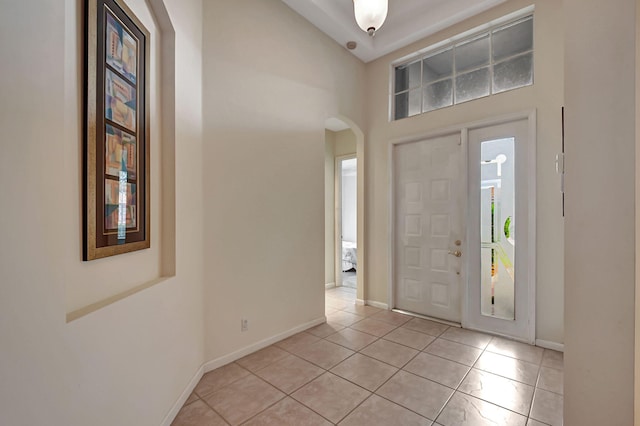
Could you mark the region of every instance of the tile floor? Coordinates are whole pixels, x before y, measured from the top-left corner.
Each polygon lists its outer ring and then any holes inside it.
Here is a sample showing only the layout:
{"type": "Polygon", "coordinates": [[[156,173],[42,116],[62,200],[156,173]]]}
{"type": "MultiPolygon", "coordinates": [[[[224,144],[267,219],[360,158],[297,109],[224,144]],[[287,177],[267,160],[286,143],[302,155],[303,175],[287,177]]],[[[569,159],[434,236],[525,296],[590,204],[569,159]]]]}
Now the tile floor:
{"type": "Polygon", "coordinates": [[[293,336],[204,375],[174,421],[173,426],[248,425],[432,425],[436,426],[515,425],[529,426],[562,425],[563,403],[563,357],[561,353],[367,306],[355,305],[355,289],[336,288],[326,291],[326,311],[328,322],[293,336]]]}

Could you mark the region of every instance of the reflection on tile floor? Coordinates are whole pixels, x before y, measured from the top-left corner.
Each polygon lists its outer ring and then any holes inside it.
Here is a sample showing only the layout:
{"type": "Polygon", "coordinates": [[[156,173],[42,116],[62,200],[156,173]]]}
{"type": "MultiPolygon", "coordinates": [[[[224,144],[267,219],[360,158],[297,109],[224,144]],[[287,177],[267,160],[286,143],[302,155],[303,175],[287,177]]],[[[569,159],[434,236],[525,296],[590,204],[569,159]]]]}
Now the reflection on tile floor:
{"type": "Polygon", "coordinates": [[[563,357],[561,353],[375,308],[355,305],[355,289],[340,287],[326,291],[327,323],[298,334],[206,374],[197,386],[174,421],[173,426],[254,425],[420,425],[433,426],[520,425],[525,426],[562,425],[563,407],[563,357]]]}

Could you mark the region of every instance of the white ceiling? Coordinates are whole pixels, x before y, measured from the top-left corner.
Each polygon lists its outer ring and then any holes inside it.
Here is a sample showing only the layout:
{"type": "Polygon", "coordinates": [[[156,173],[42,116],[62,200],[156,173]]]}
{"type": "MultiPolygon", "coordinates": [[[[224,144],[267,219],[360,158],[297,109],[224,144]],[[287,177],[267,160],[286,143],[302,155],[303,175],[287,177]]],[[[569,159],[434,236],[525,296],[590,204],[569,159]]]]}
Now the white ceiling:
{"type": "Polygon", "coordinates": [[[508,0],[389,0],[389,12],[385,22],[374,37],[370,37],[357,26],[353,13],[353,0],[281,0],[286,4],[344,47],[348,41],[357,41],[357,48],[352,53],[366,63],[418,40],[491,8],[508,0]]]}

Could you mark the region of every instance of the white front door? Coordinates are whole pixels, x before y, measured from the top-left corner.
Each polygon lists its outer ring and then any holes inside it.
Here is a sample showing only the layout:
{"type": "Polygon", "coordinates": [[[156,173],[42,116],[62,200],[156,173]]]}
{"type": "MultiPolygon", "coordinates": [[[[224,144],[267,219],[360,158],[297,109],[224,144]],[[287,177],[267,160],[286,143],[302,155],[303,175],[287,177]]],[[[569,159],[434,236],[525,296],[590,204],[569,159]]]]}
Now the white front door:
{"type": "Polygon", "coordinates": [[[464,220],[466,169],[463,165],[463,152],[460,133],[414,142],[393,145],[394,224],[393,297],[395,308],[454,322],[461,322],[461,278],[465,229],[464,220]]]}

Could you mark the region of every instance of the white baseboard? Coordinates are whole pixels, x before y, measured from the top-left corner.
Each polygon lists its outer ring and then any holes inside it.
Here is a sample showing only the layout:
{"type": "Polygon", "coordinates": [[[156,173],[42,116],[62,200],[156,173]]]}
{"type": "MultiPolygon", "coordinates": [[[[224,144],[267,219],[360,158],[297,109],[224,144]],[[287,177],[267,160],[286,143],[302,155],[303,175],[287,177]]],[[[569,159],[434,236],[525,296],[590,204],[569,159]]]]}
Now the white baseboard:
{"type": "Polygon", "coordinates": [[[361,299],[356,299],[355,302],[356,305],[362,306],[366,305],[366,301],[361,299]]]}
{"type": "Polygon", "coordinates": [[[163,426],[171,426],[171,422],[172,423],[182,407],[193,391],[201,379],[204,373],[203,365],[196,372],[195,374],[176,402],[174,404],[163,420],[161,424],[163,426]]]}
{"type": "Polygon", "coordinates": [[[203,365],[204,373],[208,372],[225,365],[279,341],[305,330],[323,323],[326,322],[326,317],[324,316],[298,326],[286,331],[255,343],[231,353],[207,362],[203,365]]]}
{"type": "Polygon", "coordinates": [[[538,339],[536,341],[536,346],[561,352],[564,352],[564,344],[549,341],[538,339]]]}
{"type": "Polygon", "coordinates": [[[370,300],[366,300],[365,303],[367,305],[374,307],[383,309],[388,310],[389,308],[388,304],[380,302],[370,300]]]}
{"type": "Polygon", "coordinates": [[[326,290],[336,287],[336,286],[335,282],[331,282],[333,283],[326,283],[325,286],[325,290],[326,290]]]}

